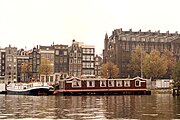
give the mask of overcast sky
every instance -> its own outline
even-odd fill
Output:
[[[176,32],[177,30],[180,34],[180,0],[0,0],[0,44],[1,48],[7,47],[10,43],[13,46],[18,47],[18,49],[27,47],[27,49],[31,49],[37,45],[50,45],[54,42],[56,44],[62,44],[71,45],[73,38],[77,41],[82,42],[87,45],[95,45],[96,51],[97,54],[101,54],[104,44],[104,38],[106,31],[109,37],[114,29],[122,28],[124,30],[128,30],[132,28],[133,31],[137,31],[140,29],[143,31],[149,31],[147,30],[155,31],[160,30],[160,32],[165,32],[169,30],[171,34]]]

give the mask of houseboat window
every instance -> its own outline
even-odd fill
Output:
[[[128,80],[129,81],[125,80],[124,83],[124,87],[130,87],[130,81]]]
[[[95,81],[87,81],[87,87],[95,87]]]
[[[106,87],[106,81],[100,81],[100,87]]]
[[[108,82],[108,86],[110,87],[114,87],[114,81],[110,80]]]
[[[73,87],[81,87],[81,81],[73,81],[73,85],[72,83]]]
[[[136,80],[135,82],[135,86],[138,87],[142,86],[141,85],[139,80]]]
[[[118,80],[116,82],[116,87],[122,87],[122,81]]]

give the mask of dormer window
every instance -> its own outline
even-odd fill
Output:
[[[141,85],[141,83],[139,79],[138,79],[136,80],[135,81],[135,87],[140,87]]]

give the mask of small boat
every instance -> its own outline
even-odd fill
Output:
[[[44,82],[33,82],[31,83],[12,83],[8,84],[6,90],[7,88],[7,94],[14,94],[18,95],[16,94],[23,95],[49,95],[49,90],[53,87]]]

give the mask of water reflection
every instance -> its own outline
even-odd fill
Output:
[[[155,94],[157,95],[143,96],[135,96],[131,95],[131,96],[127,95],[123,96],[35,96],[13,95],[0,95],[0,119],[8,119],[33,118],[56,119],[76,119],[80,120],[95,119],[149,119],[149,120],[153,119],[157,119],[157,120],[161,119],[165,120],[174,119],[180,119],[180,97],[174,97],[169,94]]]

